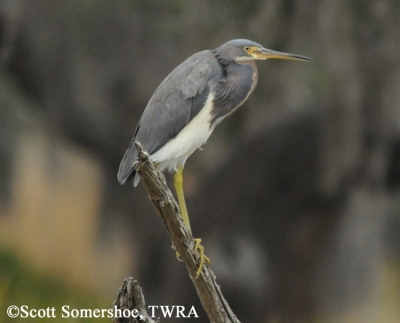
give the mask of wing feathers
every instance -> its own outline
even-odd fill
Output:
[[[210,87],[218,83],[221,76],[222,71],[221,67],[211,51],[203,51],[192,56],[181,64],[162,82],[153,95],[148,104],[140,120],[134,137],[121,162],[118,174],[118,179],[121,184],[134,175],[134,171],[132,165],[137,156],[136,149],[134,145],[134,141],[139,141],[150,154],[154,153],[180,132],[198,113],[204,105],[210,91]]]

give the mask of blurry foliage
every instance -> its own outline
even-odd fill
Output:
[[[57,318],[51,320],[51,322],[110,322],[111,320],[107,318],[68,318],[62,318],[62,306],[69,305],[69,310],[76,309],[107,309],[112,307],[111,301],[107,302],[94,294],[81,290],[77,290],[61,281],[34,270],[31,265],[26,264],[12,253],[5,250],[0,250],[0,307],[3,311],[0,314],[0,322],[18,322],[24,319],[12,319],[7,317],[5,310],[8,306],[13,305],[19,306],[28,305],[30,309],[38,309],[50,307],[55,307]],[[34,319],[29,318],[28,321],[43,321],[40,318]]]
[[[96,156],[104,165],[104,197],[99,208],[99,240],[92,244],[109,254],[113,240],[105,237],[113,230],[110,224],[121,222],[136,253],[122,258],[132,259],[132,273],[145,287],[145,296],[155,304],[166,302],[194,304],[197,298],[189,281],[183,282],[183,267],[171,258],[170,244],[166,242],[164,230],[150,207],[143,188],[119,187],[115,176],[119,162],[130,140],[145,105],[156,87],[175,66],[189,55],[202,49],[215,47],[232,38],[250,38],[276,50],[295,52],[315,58],[311,65],[273,61],[259,64],[259,85],[245,106],[217,128],[204,152],[197,152],[187,165],[185,186],[196,235],[202,237],[224,292],[239,317],[248,321],[299,322],[398,322],[399,286],[399,269],[397,265],[385,267],[387,254],[393,252],[399,258],[400,163],[399,65],[398,54],[400,32],[398,21],[399,1],[331,1],[255,0],[189,1],[185,0],[57,1],[9,1],[0,1],[0,42],[14,31],[15,41],[10,41],[0,81],[0,204],[14,206],[9,190],[18,171],[13,152],[19,145],[18,139],[33,123],[42,125],[51,136],[55,148],[67,141]],[[65,283],[47,279],[7,252],[0,254],[0,307],[28,300],[35,306],[59,306],[70,302],[78,308],[94,308],[98,301],[81,291],[71,291]],[[81,175],[71,172],[71,188],[80,185]],[[102,255],[94,267],[97,275],[102,263],[114,263]],[[66,210],[54,208],[54,200],[42,208],[64,214]],[[21,245],[21,227],[16,225],[15,240]],[[53,168],[54,159],[49,156],[43,159]],[[125,233],[119,228],[113,231],[120,238]],[[258,255],[248,262],[249,250]],[[110,269],[108,283],[116,278]],[[73,215],[85,220],[82,212]],[[53,186],[42,186],[51,192]],[[228,269],[218,271],[218,265]],[[63,192],[60,180],[57,187]]]

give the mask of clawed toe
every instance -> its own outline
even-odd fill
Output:
[[[198,271],[197,269],[195,278],[196,280],[199,276],[203,268],[205,262],[208,266],[210,264],[210,260],[204,253],[204,248],[201,244],[202,240],[198,238],[195,239],[195,243],[194,250],[198,251],[200,255]]]
[[[200,275],[205,263],[208,265],[210,264],[210,260],[204,253],[204,248],[201,244],[202,240],[198,238],[196,238],[195,240],[194,238],[195,244],[193,250],[193,252],[197,251],[199,254],[200,255],[199,259],[198,270],[197,268],[195,279],[197,279]],[[178,261],[183,262],[183,260],[179,252],[177,250],[176,252],[176,256]]]

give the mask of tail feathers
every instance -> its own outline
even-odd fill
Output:
[[[133,166],[134,161],[137,157],[137,152],[132,143],[126,152],[121,162],[118,173],[117,177],[120,184],[122,185],[131,178],[135,176],[134,185],[135,187],[138,184],[140,179],[135,170]]]
[[[140,177],[138,173],[136,173],[136,170],[133,174],[134,178],[134,182],[133,186],[136,187],[138,186],[136,185],[138,185],[140,181]]]

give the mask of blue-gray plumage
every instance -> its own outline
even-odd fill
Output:
[[[188,229],[191,230],[183,193],[182,178],[183,167],[188,157],[206,142],[217,124],[237,109],[248,97],[255,88],[258,78],[257,68],[254,60],[263,60],[271,58],[299,60],[312,60],[303,56],[279,52],[266,49],[261,45],[249,40],[240,39],[232,40],[213,50],[205,50],[191,56],[172,71],[158,87],[148,103],[136,129],[134,136],[121,162],[118,174],[119,183],[124,184],[130,177],[135,177],[134,186],[138,184],[140,176],[136,175],[133,165],[137,157],[137,153],[134,143],[138,140],[150,155],[161,171],[166,170],[175,172],[174,178],[178,199],[183,220]],[[194,248],[200,252],[200,261],[197,277],[200,273],[204,262],[209,262],[200,243],[201,239],[197,239]]]
[[[261,44],[248,40],[240,39],[230,41],[215,49],[202,51],[191,56],[171,72],[159,86],[149,101],[136,129],[133,139],[122,160],[118,174],[119,183],[123,184],[135,174],[133,163],[137,155],[134,142],[139,141],[151,156],[174,138],[195,118],[205,105],[207,98],[212,95],[212,108],[209,112],[208,126],[212,132],[213,128],[224,118],[230,114],[242,104],[252,92],[258,82],[257,70],[254,60],[261,59],[276,58],[304,60],[310,60],[302,56],[277,52],[264,49]],[[181,165],[164,165],[158,161],[164,170],[165,168],[174,171]],[[185,163],[185,160],[178,160],[177,162]],[[192,151],[194,147],[189,147]]]

